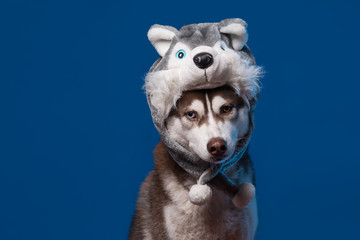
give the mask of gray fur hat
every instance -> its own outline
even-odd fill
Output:
[[[251,112],[259,92],[258,80],[262,72],[260,67],[256,66],[254,57],[246,44],[248,37],[246,29],[247,25],[242,19],[227,19],[217,23],[206,23],[187,25],[178,30],[170,26],[153,25],[148,32],[148,38],[160,56],[158,60],[153,64],[145,79],[145,88],[148,102],[151,112],[153,121],[160,135],[170,154],[182,168],[197,178],[199,184],[204,184],[209,181],[221,171],[233,165],[233,163],[239,160],[246,149],[251,133],[249,133],[246,139],[238,143],[238,147],[230,160],[220,165],[211,164],[202,160],[195,154],[186,149],[170,137],[165,124],[166,119],[171,109],[176,106],[177,101],[184,91],[203,89],[211,89],[227,85],[231,86],[244,101],[248,104],[248,108]]]

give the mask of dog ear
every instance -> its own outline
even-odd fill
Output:
[[[237,50],[241,50],[243,48],[246,43],[248,39],[248,34],[246,28],[247,26],[246,22],[241,19],[237,18],[233,18],[235,19],[226,19],[220,22],[219,25],[219,29],[220,33],[228,35],[230,39],[230,45],[231,43],[233,49]]]
[[[178,30],[170,26],[165,26],[156,24],[152,26],[151,27],[147,34],[148,38],[154,47],[161,57],[163,57],[170,47],[172,39],[173,39]]]

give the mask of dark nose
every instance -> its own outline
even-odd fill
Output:
[[[207,145],[207,149],[210,154],[216,157],[220,157],[220,156],[224,155],[224,154],[227,149],[226,144],[223,138],[217,137],[218,138],[214,138],[210,139],[210,140]]]
[[[200,68],[201,69],[205,69],[211,66],[213,62],[213,56],[211,54],[204,52],[202,53],[200,53],[194,56],[193,60],[196,66]]]

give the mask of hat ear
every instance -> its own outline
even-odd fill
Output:
[[[173,39],[178,30],[170,26],[164,26],[156,24],[157,25],[153,25],[149,30],[147,34],[148,38],[154,47],[161,57],[163,57],[170,47],[172,39]]]
[[[237,50],[241,50],[244,46],[246,43],[248,39],[248,34],[246,29],[247,25],[246,22],[241,19],[237,18],[233,18],[235,19],[228,19],[224,20],[219,23],[219,29],[220,33],[228,35],[231,41],[230,40],[233,49]]]

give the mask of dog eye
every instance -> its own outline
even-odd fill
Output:
[[[183,59],[186,55],[185,51],[181,49],[182,50],[177,51],[176,56],[178,59]]]
[[[190,120],[195,120],[197,116],[196,113],[197,112],[191,111],[188,112],[184,115]]]
[[[221,43],[220,47],[224,52],[225,50],[225,49],[223,45]]]
[[[223,105],[225,106],[222,106],[220,110],[222,114],[223,113],[228,113],[232,111],[233,107],[234,106],[227,105]]]

